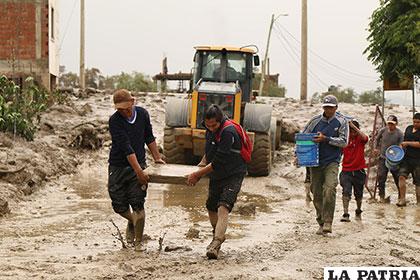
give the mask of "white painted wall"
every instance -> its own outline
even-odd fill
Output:
[[[59,73],[59,64],[60,66],[59,57],[59,48],[60,44],[59,35],[59,0],[49,0],[49,29],[49,69],[51,74],[58,77]],[[54,9],[54,18],[52,19],[52,9]],[[54,27],[53,34],[51,33],[53,25]],[[52,25],[52,20],[54,20],[54,22]]]

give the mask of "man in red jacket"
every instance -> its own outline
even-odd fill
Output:
[[[368,141],[368,137],[360,129],[360,124],[355,120],[349,121],[350,131],[349,143],[343,150],[344,157],[343,155],[342,171],[340,174],[340,185],[342,186],[343,190],[342,196],[344,212],[341,219],[342,222],[350,222],[350,216],[348,211],[349,205],[351,199],[352,191],[353,190],[357,205],[356,214],[356,218],[361,218],[362,209],[361,209],[363,194],[363,188],[365,184],[366,176],[365,170],[366,166],[364,151],[365,151],[365,146]]]

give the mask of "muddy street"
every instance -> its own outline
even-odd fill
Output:
[[[132,248],[122,249],[121,243],[112,235],[118,233],[110,220],[114,221],[124,235],[125,225],[124,220],[113,212],[107,190],[107,162],[109,147],[105,139],[103,147],[96,151],[75,150],[79,163],[74,171],[51,179],[35,192],[22,200],[11,203],[11,213],[0,219],[0,279],[23,279],[27,278],[44,279],[323,279],[323,266],[420,266],[420,208],[411,203],[405,208],[395,207],[396,190],[390,187],[392,204],[369,203],[367,192],[364,200],[362,220],[340,223],[339,218],[342,214],[341,197],[341,187],[337,186],[337,201],[332,235],[326,236],[316,235],[317,226],[313,204],[305,202],[304,169],[292,166],[293,145],[286,144],[276,154],[275,164],[270,177],[245,178],[237,204],[230,217],[227,238],[221,249],[221,257],[216,261],[209,261],[205,256],[205,249],[210,241],[212,234],[205,207],[207,188],[204,182],[194,187],[178,185],[150,184],[146,202],[146,252],[135,252]],[[93,108],[85,116],[73,119],[66,117],[70,123],[58,120],[55,133],[42,131],[40,138],[55,145],[66,125],[89,121],[104,122],[112,112],[109,98],[96,96],[79,102],[78,107],[88,104]],[[138,97],[138,101],[150,111],[156,138],[161,144],[164,122],[161,99],[165,96],[151,94]],[[278,114],[283,106],[295,107],[296,103],[282,99],[275,104]],[[414,202],[414,193],[412,186],[408,188],[408,199]],[[353,217],[356,202],[352,201],[350,208]],[[308,110],[317,110],[308,105]]]

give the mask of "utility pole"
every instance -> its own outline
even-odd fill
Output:
[[[79,77],[80,85],[80,89],[83,90],[85,89],[85,0],[81,0],[80,5],[81,3],[81,8],[80,13],[81,11],[80,18],[80,70]]]
[[[302,8],[301,29],[301,83],[301,89],[300,100],[307,100],[307,35],[308,31],[307,22],[307,0],[302,0]]]
[[[275,15],[273,13],[272,16],[269,29],[265,53],[264,58],[261,69],[261,77],[259,91],[259,96],[262,96],[264,84],[265,82],[265,74],[267,66],[267,61],[268,57],[269,47],[272,29],[273,27],[273,25],[276,19],[281,16],[288,16],[288,14],[279,14],[275,19]]]
[[[270,40],[271,36],[271,33],[274,22],[274,14],[272,14],[272,16],[269,29],[268,36],[265,53],[264,58],[261,69],[261,75],[259,91],[259,96],[262,96],[265,79],[265,74],[267,62],[269,47]]]

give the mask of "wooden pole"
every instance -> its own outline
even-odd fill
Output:
[[[301,89],[300,100],[307,100],[307,35],[308,31],[307,22],[307,0],[302,0],[302,8],[301,29],[301,43],[302,41],[301,48]]]
[[[80,89],[84,90],[85,88],[85,0],[81,0],[80,5],[81,3],[80,28],[80,70],[79,74],[80,84]]]
[[[271,35],[271,33],[274,21],[274,15],[273,13],[271,20],[268,35],[265,54],[264,56],[264,60],[261,69],[261,77],[259,91],[259,96],[262,96],[265,79],[265,73],[267,65],[267,61],[268,57],[269,46]]]

